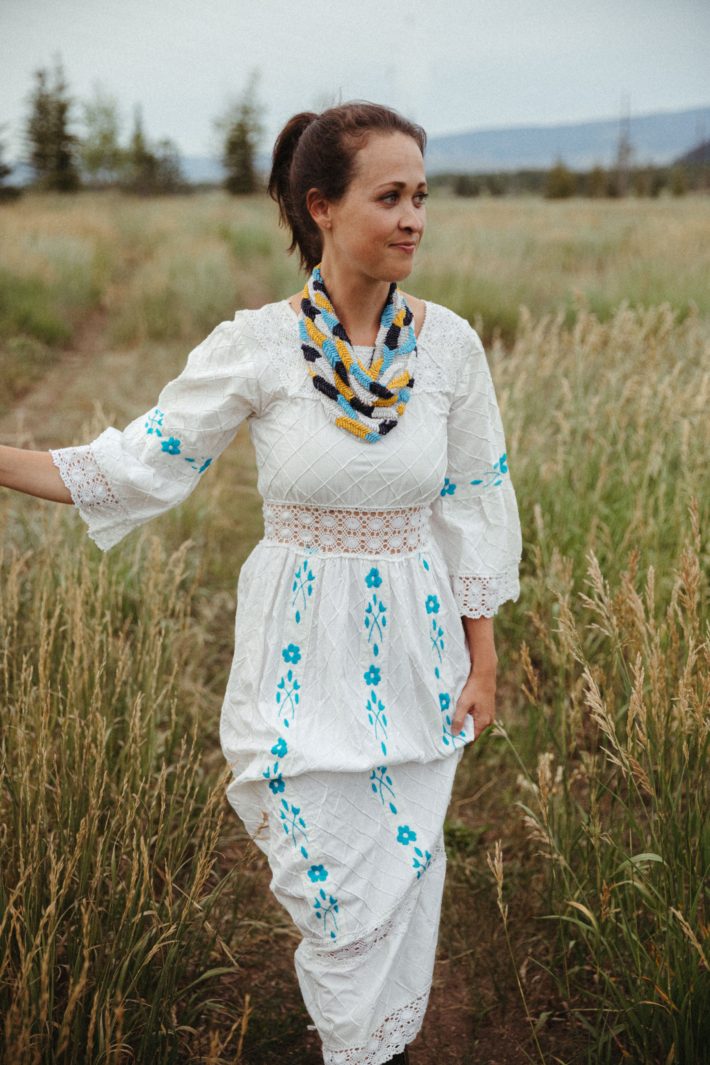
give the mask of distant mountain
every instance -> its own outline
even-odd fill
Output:
[[[675,162],[680,165],[701,166],[706,166],[710,164],[710,138],[699,144],[691,150],[685,153],[679,158]]]
[[[432,174],[446,172],[459,173],[548,168],[559,158],[571,169],[582,170],[598,165],[609,166],[615,159],[619,135],[620,124],[618,118],[580,123],[486,129],[430,138],[426,152],[427,170]],[[633,152],[632,162],[636,164],[667,165],[696,146],[710,126],[710,106],[674,112],[661,112],[630,117],[629,134]]]

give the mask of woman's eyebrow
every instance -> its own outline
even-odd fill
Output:
[[[376,188],[380,188],[388,186],[393,186],[399,188],[407,188],[407,183],[403,181],[393,180],[379,184]],[[426,180],[423,180],[418,183],[417,188],[419,188],[427,185]]]

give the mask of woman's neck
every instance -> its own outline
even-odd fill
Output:
[[[353,345],[374,345],[379,328],[381,315],[389,290],[389,282],[354,275],[350,272],[338,268],[337,264],[330,263],[324,258],[321,267],[321,272],[328,294],[338,317]]]

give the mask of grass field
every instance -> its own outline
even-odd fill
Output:
[[[521,600],[503,607],[495,623],[501,661],[498,724],[465,753],[447,821],[448,876],[431,1007],[411,1054],[414,1065],[543,1062],[547,1065],[695,1065],[710,1044],[710,848],[708,560],[710,353],[710,200],[659,201],[431,200],[426,248],[407,288],[469,316],[486,341],[503,417],[525,538]],[[245,427],[190,500],[102,557],[71,509],[0,493],[0,1061],[5,1065],[182,1062],[315,1065],[321,1058],[292,971],[296,932],[268,892],[269,871],[223,798],[228,775],[218,744],[219,708],[231,657],[235,590],[239,567],[262,532],[253,457]],[[42,448],[84,441],[108,424],[121,425],[152,405],[162,384],[181,369],[189,349],[238,308],[285,296],[300,285],[270,204],[212,194],[139,202],[112,195],[35,196],[0,208],[0,442]]]

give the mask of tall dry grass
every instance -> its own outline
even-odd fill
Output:
[[[0,799],[2,846],[0,883],[0,1060],[28,1065],[49,1061],[72,1063],[137,1061],[218,1060],[226,1028],[239,1029],[243,1018],[237,1005],[212,1001],[215,978],[234,969],[234,958],[214,922],[223,892],[239,894],[239,859],[222,875],[215,869],[225,813],[223,775],[206,771],[198,668],[204,637],[191,617],[195,580],[188,567],[188,546],[167,554],[156,539],[140,540],[113,563],[77,547],[77,532],[63,518],[45,523],[41,537],[18,537],[11,520],[1,521],[0,670]]]
[[[519,768],[516,797],[534,849],[527,860],[542,878],[540,916],[551,923],[557,941],[544,960],[531,957],[532,966],[543,964],[572,1020],[584,1029],[587,1062],[701,1062],[710,1043],[710,913],[708,909],[710,774],[710,647],[707,527],[710,496],[706,457],[710,449],[710,345],[707,326],[695,313],[679,323],[668,304],[639,313],[623,304],[607,323],[582,309],[573,328],[564,327],[563,315],[535,320],[524,311],[511,352],[498,347],[492,357],[508,430],[511,467],[525,523],[524,612],[506,610],[501,624],[510,646],[521,646],[522,695],[520,716],[495,728]]]

